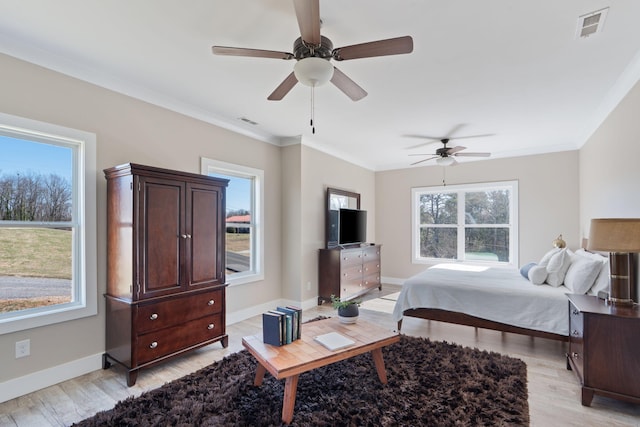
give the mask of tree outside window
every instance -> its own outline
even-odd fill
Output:
[[[412,190],[413,212],[413,256],[414,262],[429,262],[429,260],[451,260],[489,262],[507,264],[515,264],[517,245],[516,241],[517,235],[516,212],[517,204],[517,181],[509,182],[456,186],[416,188]]]

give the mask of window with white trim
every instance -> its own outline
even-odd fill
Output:
[[[517,265],[518,232],[517,227],[518,185],[517,181],[507,181],[490,183],[412,188],[412,258],[414,263],[433,263],[434,261],[449,260],[492,263],[506,265]]]
[[[28,119],[0,113],[0,334],[12,332],[80,318],[97,314],[96,231],[96,139],[94,134]]]
[[[230,180],[226,193],[226,279],[230,285],[253,282],[264,279],[264,232],[262,220],[264,216],[263,196],[264,190],[264,170],[243,166],[202,157],[201,162],[201,174]]]

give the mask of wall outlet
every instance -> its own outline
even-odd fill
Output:
[[[15,347],[15,356],[16,358],[20,358],[25,357],[30,355],[30,340],[28,339],[16,342]]]

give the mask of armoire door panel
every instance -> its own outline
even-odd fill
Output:
[[[180,291],[181,285],[181,268],[180,263],[182,246],[186,245],[186,241],[181,210],[184,187],[181,183],[168,180],[143,180],[144,200],[141,213],[144,217],[145,226],[140,228],[144,236],[144,242],[141,263],[144,272],[141,285],[143,297],[150,297]]]
[[[219,265],[218,240],[222,230],[219,230],[220,219],[218,214],[220,199],[220,192],[210,189],[191,186],[188,191],[192,202],[188,204],[189,210],[188,214],[189,220],[188,229],[191,230],[189,242],[190,255],[186,257],[191,263],[189,267],[190,278],[189,287],[196,287],[200,285],[211,285],[220,282],[219,271],[221,270]]]

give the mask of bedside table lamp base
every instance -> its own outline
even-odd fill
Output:
[[[633,258],[632,254],[611,252],[609,255],[610,265],[610,293],[608,301],[615,305],[633,305],[634,302],[631,296],[631,278],[634,277],[633,272]]]

